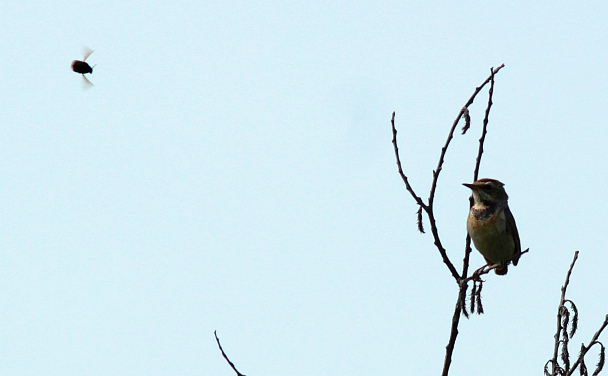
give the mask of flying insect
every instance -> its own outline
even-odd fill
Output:
[[[92,74],[95,66],[91,67],[86,61],[86,60],[94,51],[85,47],[84,56],[82,61],[78,60],[74,60],[71,65],[72,70],[77,73],[82,74],[86,87],[94,86],[88,79],[85,75],[87,73]]]

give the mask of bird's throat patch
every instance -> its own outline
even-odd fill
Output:
[[[475,219],[479,220],[483,220],[491,218],[496,212],[498,207],[497,205],[490,205],[478,206],[474,205],[476,206],[471,207],[471,213],[474,217]]]

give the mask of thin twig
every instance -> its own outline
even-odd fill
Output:
[[[433,235],[435,245],[439,251],[442,257],[443,262],[445,263],[453,277],[457,283],[461,278],[453,264],[447,255],[447,251],[443,246],[440,239],[436,222],[433,211],[431,206],[428,206],[426,211],[429,219],[429,223],[431,228],[431,232]]]
[[[437,186],[437,181],[443,165],[448,146],[450,142],[453,137],[454,132],[459,122],[465,111],[461,110],[454,121],[449,133],[445,144],[442,149],[436,170],[434,170],[433,175],[433,181],[431,185],[430,195],[429,200],[429,206],[432,206],[434,198],[435,191]],[[474,92],[466,103],[464,108],[468,108],[474,101],[477,95],[490,80],[492,80],[495,74],[499,72],[504,66],[502,63],[499,67],[493,68],[491,76],[486,79],[480,86],[476,88]]]
[[[468,275],[468,271],[470,260],[470,255],[472,251],[470,235],[467,234],[465,242],[465,254],[463,258],[463,265],[462,272],[461,276],[463,276],[463,278]]]
[[[393,112],[391,119],[392,130],[393,136],[392,141],[396,158],[396,162],[398,167],[398,171],[405,185],[407,190],[412,196],[418,205],[426,211],[426,204],[422,200],[415,192],[411,186],[406,175],[405,175],[403,171],[398,148],[397,141],[397,131],[395,125],[395,112]]]
[[[416,202],[428,215],[432,233],[434,238],[434,243],[439,251],[443,261],[446,265],[457,282],[460,278],[460,276],[452,263],[447,256],[447,252],[441,243],[438,232],[433,212],[430,207],[431,206],[425,204],[420,197],[416,194],[411,186],[407,177],[404,173],[402,168],[397,141],[397,132],[394,121],[395,117],[395,112],[393,112],[391,122],[393,137],[392,142],[394,146],[394,150],[399,173],[405,185],[407,190],[412,196]],[[422,221],[419,213],[418,218],[418,226],[419,230],[422,230]],[[447,149],[447,144],[443,147]]]
[[[246,376],[237,370],[235,366],[230,360],[224,351],[220,343],[220,341],[216,333],[216,331],[214,331],[214,334],[219,348],[222,354],[225,359],[229,364],[234,371],[236,372],[237,376]]]
[[[553,375],[557,366],[557,355],[560,342],[560,333],[563,333],[564,329],[562,326],[562,308],[567,300],[565,297],[567,288],[569,284],[571,274],[575,263],[578,257],[579,251],[576,251],[574,257],[567,274],[565,282],[561,289],[560,305],[558,309],[557,326],[557,330],[554,339],[555,339],[554,354],[553,359],[550,361],[553,365]],[[608,325],[608,315],[606,315],[602,324],[598,330],[594,335],[587,346],[583,344],[578,358],[571,367],[567,367],[565,375],[567,376],[573,374],[579,366],[583,367],[584,357],[594,344],[599,343],[598,339],[602,332]]]
[[[483,122],[482,134],[479,142],[479,146],[474,173],[474,180],[472,181],[477,181],[479,177],[479,171],[482,155],[484,150],[483,148],[487,131],[487,127],[489,119],[489,115],[492,104],[493,104],[492,99],[494,87],[494,77],[495,73],[494,69],[491,69],[490,81],[491,83],[488,97],[488,101]]]

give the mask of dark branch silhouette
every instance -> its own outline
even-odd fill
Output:
[[[596,345],[600,347],[598,362],[592,375],[595,376],[599,374],[603,368],[605,360],[605,347],[598,339],[602,332],[608,325],[608,315],[606,315],[603,322],[598,330],[594,335],[587,346],[581,343],[581,349],[578,357],[571,366],[569,347],[570,341],[576,332],[578,324],[578,310],[574,302],[566,298],[566,293],[574,266],[578,258],[579,251],[576,251],[569,269],[566,276],[565,282],[561,289],[560,303],[558,307],[557,322],[557,328],[554,337],[554,344],[553,357],[545,364],[544,373],[547,376],[552,376],[563,375],[568,376],[573,374],[578,367],[581,375],[588,375],[588,371],[585,361],[585,357],[590,349]]]
[[[491,69],[490,80],[490,87],[488,95],[488,102],[485,113],[484,117],[482,130],[482,134],[479,140],[479,146],[474,173],[473,181],[479,180],[479,170],[481,162],[481,158],[484,151],[483,147],[485,142],[485,138],[487,133],[487,127],[489,120],[489,114],[493,103],[492,99],[494,90],[494,76],[497,70]]]
[[[402,164],[400,158],[399,151],[397,143],[397,131],[395,125],[395,112],[393,111],[391,120],[393,136],[392,141],[394,148],[396,158],[396,162],[398,167],[398,171],[405,185],[407,190],[412,196],[416,202],[421,208],[426,210],[426,205],[422,200],[415,192],[411,186],[407,177],[404,173],[402,168]]]
[[[217,335],[216,331],[214,331],[215,338],[222,355],[229,364],[234,371],[236,372],[237,376],[246,376],[237,370],[235,366],[230,360],[224,351],[220,343],[220,341]]]

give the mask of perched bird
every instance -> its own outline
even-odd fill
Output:
[[[94,85],[86,78],[85,74],[87,73],[92,74],[94,66],[92,67],[85,61],[94,51],[85,47],[84,53],[84,57],[82,61],[78,60],[74,60],[71,65],[71,67],[74,72],[82,74],[85,84],[89,87]]]
[[[504,188],[504,184],[497,180],[485,178],[478,180],[471,184],[462,184],[471,189],[473,199],[467,221],[467,230],[475,246],[485,259],[488,265],[499,264],[494,273],[500,275],[507,274],[509,261],[517,265],[521,252],[520,239],[514,218],[508,206],[508,196]]]

